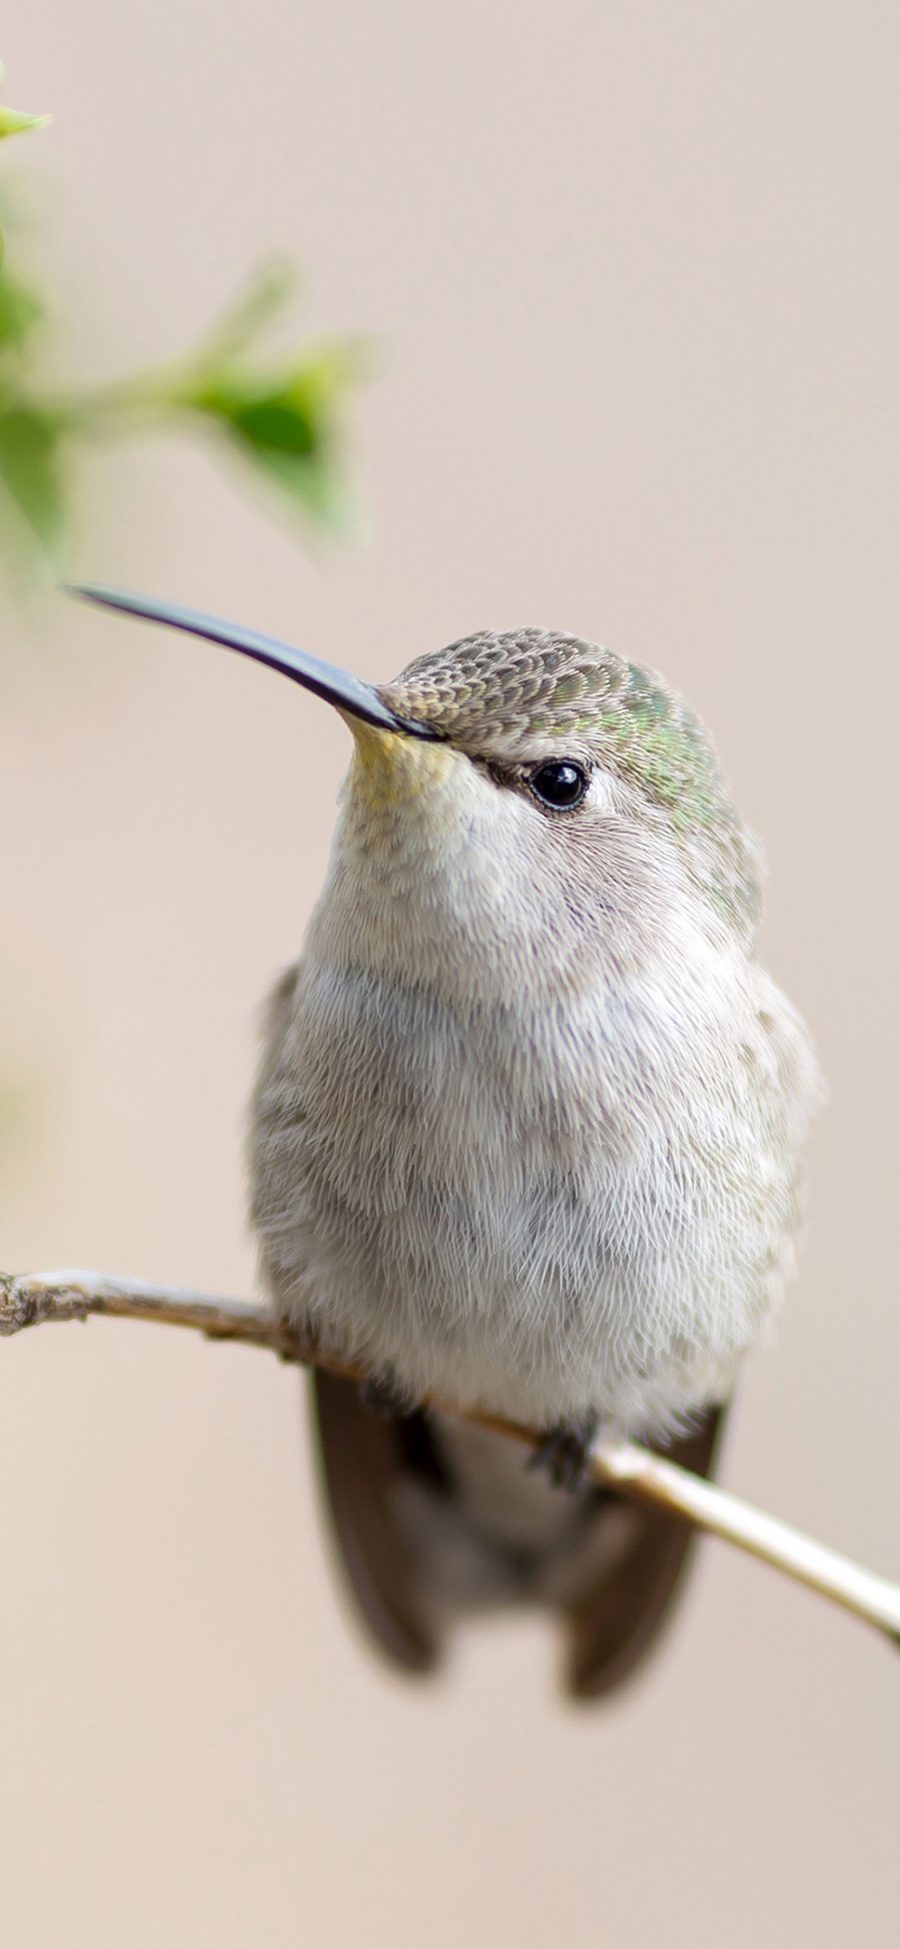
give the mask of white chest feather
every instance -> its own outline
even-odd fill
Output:
[[[652,1427],[722,1392],[778,1294],[795,1220],[796,1084],[806,1056],[793,1015],[757,969],[743,962],[718,967],[672,959],[651,982],[622,980],[576,1003],[520,1007],[482,1001],[461,1010],[427,987],[308,958],[279,1023],[257,1102],[255,1200],[266,1269],[279,1304],[313,1321],[326,1343],[394,1376],[410,1390],[548,1421],[596,1407],[633,1429]]]

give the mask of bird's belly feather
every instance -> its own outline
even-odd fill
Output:
[[[488,1007],[459,1014],[426,990],[416,992],[379,977],[306,964],[287,1009],[276,1018],[255,1104],[254,1209],[267,1280],[279,1308],[313,1324],[325,1346],[391,1376],[408,1392],[546,1423],[595,1408],[631,1431],[656,1431],[724,1392],[779,1289],[794,1221],[794,1163],[783,1098],[769,984],[765,1024],[756,998],[673,1031],[623,990],[561,1017]]]

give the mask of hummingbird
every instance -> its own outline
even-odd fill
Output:
[[[456,1618],[502,1605],[540,1604],[562,1624],[565,1686],[582,1700],[609,1694],[641,1664],[671,1611],[690,1548],[684,1525],[591,1483],[585,1463],[598,1426],[645,1441],[694,1470],[708,1474],[741,1364],[770,1323],[795,1260],[804,1137],[821,1085],[805,1025],[757,960],[761,850],[736,812],[707,732],[663,677],[586,640],[544,628],[484,631],[417,658],[391,683],[371,685],[288,644],[195,611],[110,589],[80,589],[91,601],[212,640],[275,668],[338,709],[354,740],[326,878],[298,961],[279,979],[266,1008],[262,1057],[249,1117],[251,1216],[270,1304],[328,1354],[369,1374],[367,1390],[317,1369],[311,1379],[327,1503],[350,1587],[375,1642],[408,1673],[432,1670]],[[540,1430],[535,1470],[506,1437],[455,1418],[478,1409]]]

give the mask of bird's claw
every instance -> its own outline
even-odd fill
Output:
[[[594,1413],[578,1421],[561,1421],[548,1430],[531,1455],[527,1465],[529,1469],[546,1471],[553,1486],[573,1492],[583,1488],[589,1476],[590,1451],[598,1429],[599,1417]]]
[[[370,1411],[386,1419],[406,1418],[414,1413],[418,1404],[400,1385],[392,1375],[387,1374],[377,1377],[369,1378],[360,1383],[359,1392],[360,1400]]]

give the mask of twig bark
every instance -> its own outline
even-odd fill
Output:
[[[900,1647],[900,1586],[870,1571],[720,1487],[629,1441],[603,1436],[594,1444],[591,1467],[594,1480],[626,1496],[663,1506],[674,1515],[745,1550],[875,1626]],[[96,1314],[194,1329],[212,1339],[236,1341],[269,1349],[285,1361],[320,1366],[345,1377],[364,1380],[361,1370],[324,1356],[288,1326],[253,1305],[170,1287],[157,1287],[83,1271],[58,1271],[17,1276],[0,1274],[0,1338],[43,1322],[85,1320]],[[540,1432],[490,1415],[473,1413],[462,1417],[535,1447]],[[456,1412],[438,1401],[429,1404],[443,1412]]]

